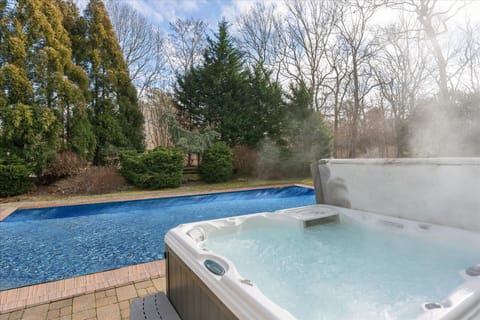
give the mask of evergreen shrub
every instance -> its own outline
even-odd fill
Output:
[[[26,164],[19,160],[12,161],[0,160],[0,197],[4,197],[17,195],[25,193],[29,191],[32,185],[29,179],[32,170]]]
[[[176,187],[181,186],[183,169],[183,153],[180,149],[160,147],[153,150],[142,153],[138,153],[134,151],[124,151],[120,154],[121,170],[122,174],[128,182],[140,188],[155,189],[169,187]]]
[[[202,162],[200,166],[200,173],[203,180],[209,183],[229,181],[233,174],[233,169],[232,152],[228,146],[223,142],[217,142],[205,151],[203,155]]]

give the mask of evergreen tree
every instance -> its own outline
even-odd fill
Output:
[[[74,0],[54,0],[57,4],[63,15],[63,26],[68,33],[70,38],[72,55],[72,59],[75,64],[81,66],[85,70],[87,70],[86,65],[81,63],[87,61],[87,28],[88,27],[86,19],[80,15],[80,12]],[[88,93],[89,85],[87,76],[87,82],[85,87],[82,87],[82,90]]]
[[[234,47],[233,42],[228,32],[228,24],[223,20],[219,25],[218,31],[214,39],[208,38],[208,46],[204,54],[204,64],[192,69],[185,75],[178,77],[175,95],[180,113],[186,121],[189,128],[213,128],[221,134],[221,139],[230,145],[243,144],[255,146],[267,135],[278,136],[281,130],[281,124],[279,120],[283,118],[282,90],[278,84],[270,82],[268,73],[260,66],[256,68],[250,74],[243,66],[242,56],[239,50]]]
[[[270,72],[266,71],[261,65],[257,65],[249,76],[249,102],[247,106],[249,110],[244,114],[248,117],[248,121],[251,125],[245,137],[246,145],[255,146],[265,138],[267,137],[273,140],[278,140],[283,132],[285,125],[285,117],[286,107],[282,97],[282,90],[279,84],[270,80]]]
[[[302,82],[297,86],[291,86],[291,91],[288,96],[289,100],[287,104],[288,111],[287,115],[289,120],[285,132],[284,139],[286,143],[284,150],[288,165],[288,170],[301,175],[308,175],[310,163],[322,158],[328,158],[331,153],[331,135],[323,120],[322,115],[318,112],[313,111],[311,107],[313,103],[312,91]]]
[[[287,94],[287,98],[285,118],[283,122],[281,137],[275,141],[267,139],[262,143],[260,162],[260,167],[264,175],[275,178],[286,177],[305,177],[309,175],[310,169],[310,163],[322,158],[329,158],[331,151],[331,135],[323,120],[322,115],[318,112],[314,112],[311,107],[313,102],[311,91],[303,82],[295,86],[291,84],[289,94]]]
[[[288,113],[291,118],[298,120],[304,120],[312,114],[313,110],[313,98],[311,92],[305,82],[301,81],[297,86],[290,84],[290,92],[287,96],[288,101]]]
[[[223,20],[219,24],[217,33],[214,39],[207,38],[208,46],[204,54],[204,63],[200,70],[201,76],[202,91],[200,93],[200,101],[205,107],[204,113],[208,124],[218,128],[223,140],[232,145],[242,142],[246,127],[246,122],[243,118],[246,105],[248,101],[246,95],[248,88],[248,74],[243,71],[243,63],[241,59],[241,53],[233,46],[233,42],[228,32],[228,26],[227,22]]]
[[[65,137],[67,150],[75,152],[82,157],[88,160],[92,160],[95,154],[96,145],[97,141],[90,120],[87,104],[89,93],[89,80],[87,75],[82,66],[75,62],[79,60],[77,57],[82,54],[78,52],[79,48],[84,52],[85,36],[86,25],[85,20],[81,17],[77,5],[71,0],[54,0],[62,15],[62,25],[68,34],[70,41],[71,59],[72,63],[67,70],[69,78],[77,84],[77,90],[74,90],[72,99],[76,99],[76,103],[70,106],[65,114],[67,118],[64,124]]]
[[[72,62],[69,37],[62,24],[63,17],[55,2],[47,0],[18,0],[14,2],[6,2],[10,7],[4,6],[2,17],[7,20],[3,26],[5,30],[2,42],[2,58],[4,62],[1,67],[1,89],[0,116],[4,125],[1,134],[3,147],[21,156],[30,163],[34,164],[37,174],[41,174],[45,163],[52,158],[59,147],[77,149],[81,155],[87,156],[89,152],[88,147],[74,146],[70,144],[72,130],[71,119],[77,106],[80,108],[74,113],[80,115],[84,100],[79,86],[87,80],[83,71]]]
[[[112,147],[125,147],[134,148],[140,151],[143,149],[143,117],[139,107],[136,95],[136,91],[130,80],[127,67],[106,10],[101,0],[91,0],[85,11],[86,33],[86,44],[78,41],[77,45],[83,45],[84,49],[76,48],[78,62],[87,70],[90,82],[90,106],[92,114],[92,122],[97,139],[96,162],[104,162],[103,155],[104,151]]]
[[[7,29],[8,31],[7,25],[8,21],[7,20],[7,0],[0,0],[0,68],[5,62],[5,38],[7,34]]]
[[[174,94],[180,122],[187,130],[202,129],[208,126],[207,121],[201,106],[199,91],[201,87],[201,75],[199,69],[193,68],[185,74],[177,77],[177,82],[174,90]]]
[[[189,127],[196,127],[201,129],[209,127],[213,128],[220,133],[221,139],[232,145],[243,142],[246,131],[246,122],[241,118],[244,114],[247,98],[246,94],[248,90],[248,74],[242,70],[241,54],[234,46],[231,38],[228,33],[228,24],[223,20],[219,25],[219,29],[214,39],[208,38],[208,46],[204,53],[204,64],[192,70],[178,79],[176,93],[176,98],[181,114],[186,114],[188,118],[187,122]]]

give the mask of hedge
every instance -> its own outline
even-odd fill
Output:
[[[125,151],[120,154],[121,169],[120,171],[127,181],[136,186],[141,188],[154,189],[169,187],[177,187],[181,185],[183,168],[183,152],[179,149],[159,147],[153,150],[142,153],[137,153],[134,151]]]
[[[0,161],[0,197],[12,196],[21,194],[25,193],[29,191],[32,185],[29,178],[31,172],[31,168],[26,165],[22,163],[7,163]]]
[[[200,168],[200,173],[203,180],[209,183],[228,181],[232,177],[233,173],[233,169],[232,152],[226,144],[222,142],[217,142],[205,151],[202,158],[202,162]]]

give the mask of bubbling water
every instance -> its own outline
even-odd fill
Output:
[[[447,242],[429,241],[409,235],[404,235],[366,226],[343,222],[315,226],[304,229],[298,229],[286,227],[258,227],[244,228],[232,234],[210,235],[207,241],[207,248],[231,260],[235,265],[242,277],[252,280],[267,297],[299,319],[412,319],[420,314],[422,303],[441,301],[462,282],[458,272],[478,261],[480,249],[462,249],[451,245]]]

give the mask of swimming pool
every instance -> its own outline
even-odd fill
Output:
[[[168,230],[180,224],[192,222],[307,205],[314,203],[314,190],[293,185],[292,187],[275,188],[156,199],[34,209],[18,210],[0,223],[0,290],[35,284],[108,270],[130,265],[162,259],[164,254],[164,236]]]

